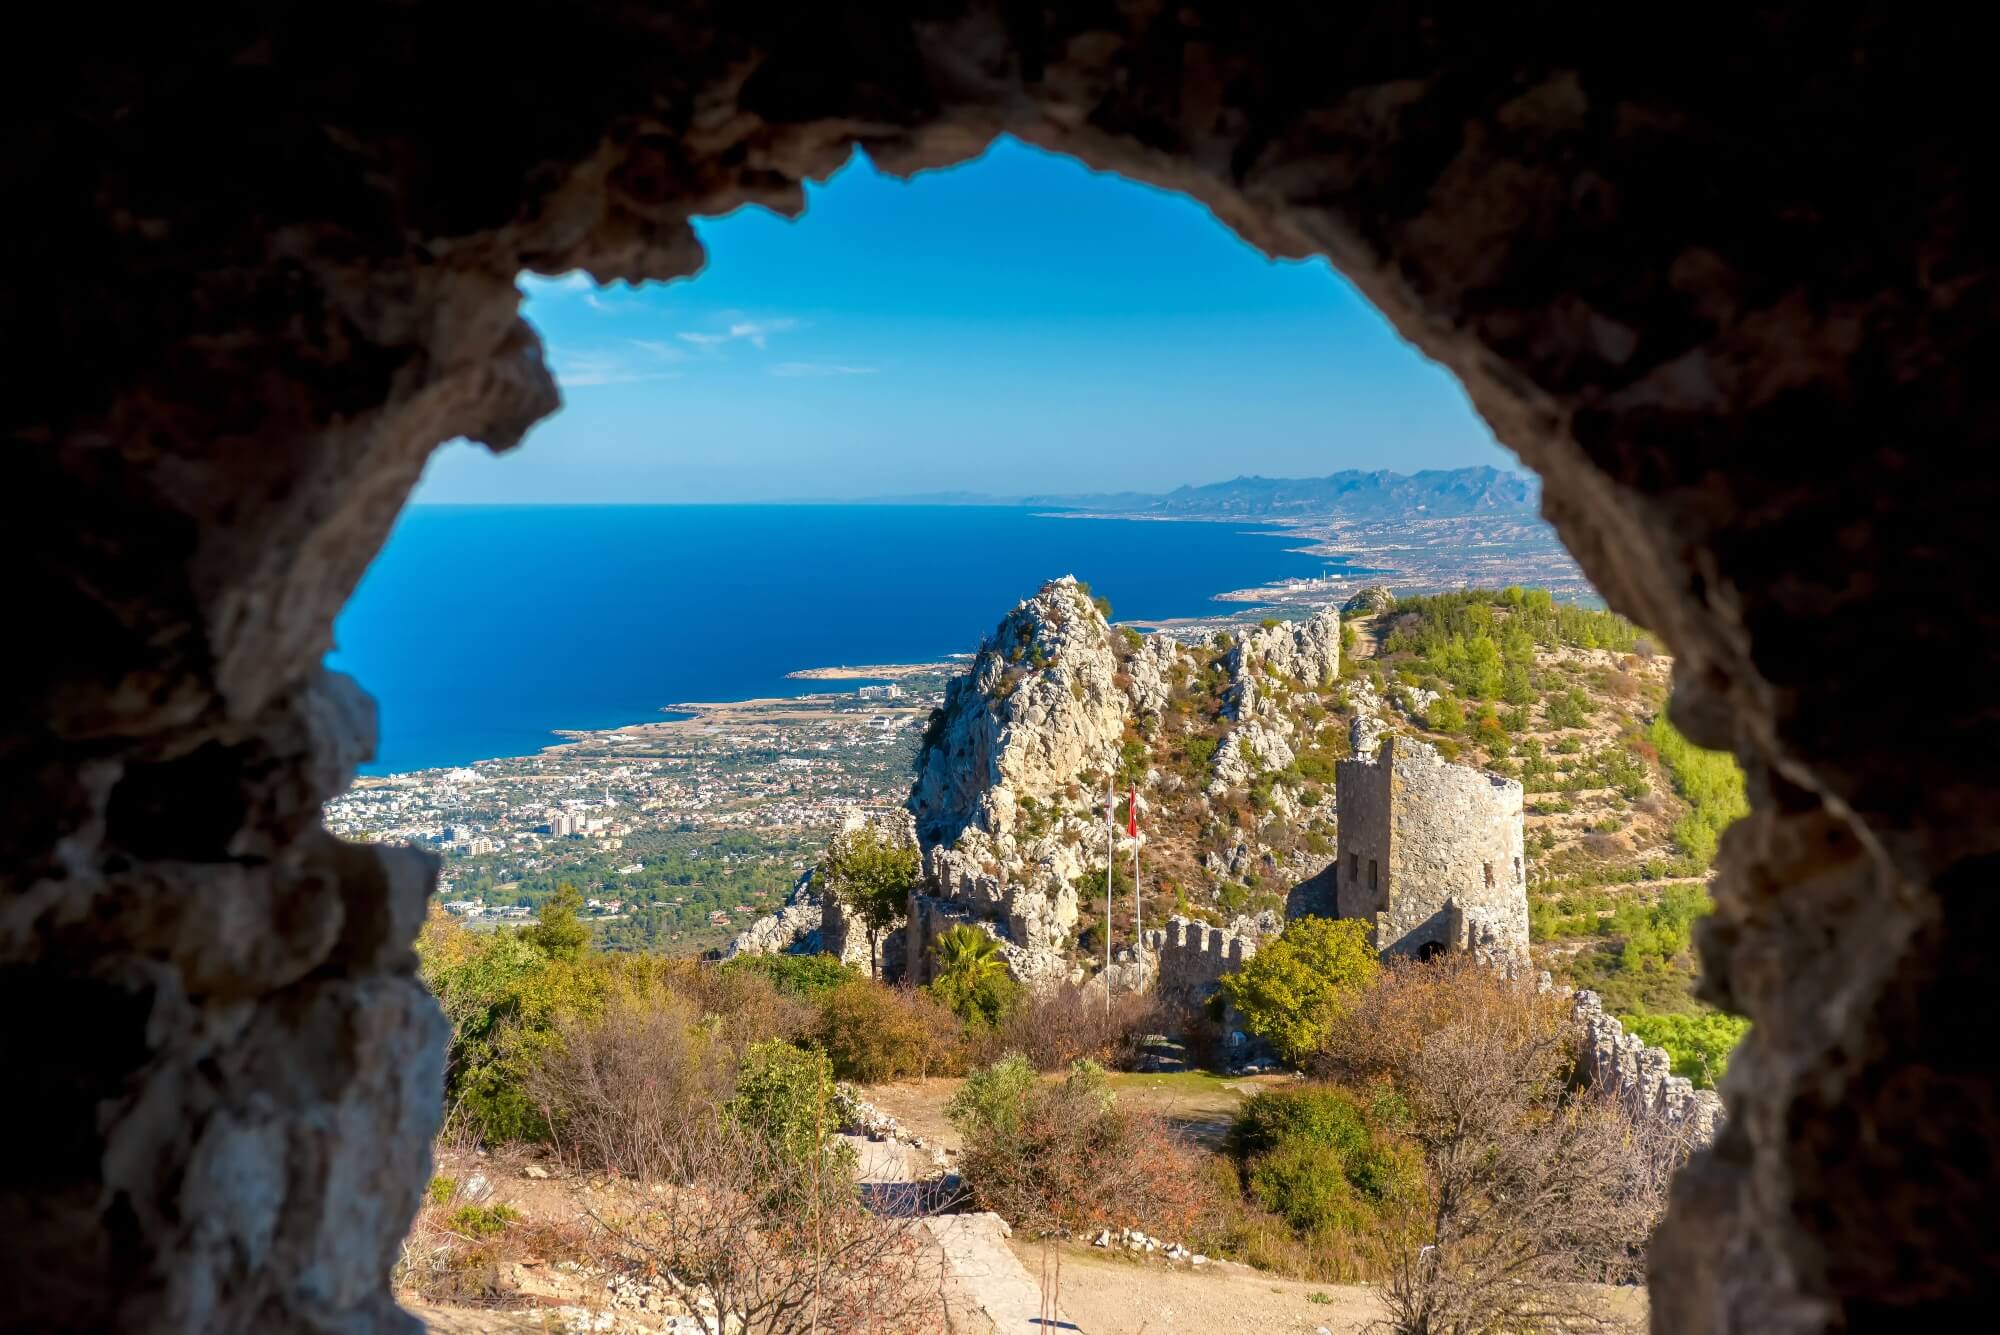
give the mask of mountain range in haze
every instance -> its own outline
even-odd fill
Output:
[[[1135,492],[1001,496],[960,491],[864,498],[867,504],[1018,505],[1065,510],[1188,517],[1221,517],[1386,519],[1406,515],[1445,517],[1536,513],[1539,500],[1539,480],[1531,475],[1482,466],[1404,474],[1388,470],[1345,470],[1317,478],[1286,479],[1245,476],[1222,482],[1183,486],[1164,493]]]

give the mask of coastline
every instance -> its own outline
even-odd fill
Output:
[[[1295,577],[1207,594],[1211,610],[1161,618],[1125,618],[1117,624],[1150,631],[1198,632],[1263,612],[1303,612],[1341,601],[1363,584],[1385,582],[1413,592],[1486,585],[1485,567],[1506,566],[1514,581],[1535,580],[1538,572],[1517,566],[1524,546],[1545,561],[1551,552],[1567,564],[1567,555],[1552,538],[1539,544],[1531,540],[1548,531],[1537,515],[1513,513],[1433,519],[1420,516],[1384,521],[1245,515],[1190,515],[1122,512],[1035,511],[1040,517],[1234,525],[1249,533],[1289,540],[1286,553],[1324,560],[1332,568],[1315,578]],[[550,728],[541,747],[463,762],[370,775],[374,780],[572,752],[580,748],[617,748],[643,745],[646,739],[825,717],[837,701],[852,701],[852,692],[807,691],[801,694],[673,703],[660,706],[653,717],[600,728]],[[873,662],[802,667],[783,673],[786,680],[816,683],[896,684],[924,674],[960,672],[973,656],[969,653],[902,663]],[[910,701],[876,701],[883,713],[903,714],[911,709]]]

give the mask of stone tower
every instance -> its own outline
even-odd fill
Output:
[[[1336,904],[1339,916],[1370,921],[1380,953],[1426,957],[1445,950],[1470,950],[1503,962],[1526,963],[1528,939],[1522,784],[1444,760],[1433,746],[1407,738],[1385,737],[1370,757],[1373,737],[1358,736],[1354,759],[1338,763],[1336,781],[1339,806]]]

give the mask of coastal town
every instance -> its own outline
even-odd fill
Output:
[[[534,906],[561,882],[578,886],[605,946],[690,952],[710,948],[783,898],[849,810],[887,810],[902,803],[923,724],[958,664],[947,663],[805,670],[795,676],[844,688],[785,698],[669,707],[679,717],[602,731],[561,733],[559,742],[535,755],[360,779],[325,808],[328,829],[345,838],[410,843],[439,853],[443,860],[438,897],[448,912],[477,927],[531,918]]]

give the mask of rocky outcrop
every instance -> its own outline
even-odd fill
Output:
[[[1269,680],[1307,691],[1330,688],[1338,677],[1340,662],[1340,619],[1337,611],[1328,607],[1305,620],[1244,631],[1232,647],[1225,663],[1232,679],[1225,702],[1225,713],[1231,720],[1244,720],[1271,710],[1261,709]]]
[[[1167,635],[1157,633],[1144,637],[1139,649],[1126,660],[1125,670],[1131,681],[1127,688],[1134,715],[1160,717],[1166,708],[1171,694],[1175,664],[1183,661],[1181,648]]]
[[[1635,1118],[1667,1130],[1676,1149],[1708,1146],[1725,1116],[1723,1101],[1715,1091],[1696,1089],[1690,1080],[1671,1073],[1672,1057],[1663,1049],[1651,1046],[1625,1030],[1620,1020],[1604,1011],[1600,997],[1586,989],[1574,994],[1573,1013],[1582,1030],[1579,1071],[1593,1086],[1616,1097]]]
[[[1082,788],[1086,776],[1110,774],[1126,727],[1128,705],[1110,629],[1084,587],[1068,576],[1051,582],[1007,615],[979,651],[968,673],[953,681],[925,736],[909,806],[924,859],[925,902],[914,906],[908,952],[912,976],[922,981],[928,968],[928,942],[949,922],[972,917],[995,925],[1014,974],[1030,982],[1066,975],[1066,950],[1077,919],[1078,885],[1092,866],[1103,868],[1097,795]]]
[[[1360,588],[1342,604],[1340,610],[1343,615],[1354,616],[1373,615],[1391,611],[1395,605],[1395,598],[1392,592],[1384,586],[1373,585]]]
[[[1287,739],[1293,725],[1281,718],[1266,720],[1253,718],[1231,729],[1218,746],[1213,760],[1208,791],[1211,796],[1218,796],[1232,788],[1245,786],[1267,771],[1284,769],[1293,763],[1295,754]]]
[[[819,952],[823,914],[819,896],[812,889],[813,872],[809,869],[796,882],[785,904],[773,913],[761,916],[737,934],[721,953],[724,961],[742,955],[811,954]]]

